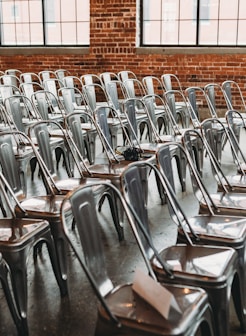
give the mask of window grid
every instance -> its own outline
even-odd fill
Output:
[[[89,46],[89,33],[90,25],[89,0],[83,0],[83,3],[79,0],[0,0],[0,46],[4,47],[15,46],[53,46],[57,47],[72,46]]]
[[[246,41],[244,34],[246,27],[246,17],[241,13],[245,13],[246,7],[245,0],[234,0],[228,3],[228,0],[156,0],[142,0],[140,3],[140,46],[151,46],[192,47],[196,46],[203,47],[245,47]]]

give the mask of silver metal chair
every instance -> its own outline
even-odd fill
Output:
[[[205,293],[199,289],[195,289],[191,287],[184,287],[171,284],[167,285],[163,283],[162,286],[170,292],[177,301],[180,308],[180,315],[171,308],[168,317],[164,318],[149,304],[134,292],[132,283],[125,283],[117,285],[113,285],[113,281],[110,277],[108,271],[108,260],[103,247],[98,217],[96,211],[92,186],[86,186],[75,190],[67,196],[63,203],[69,202],[77,225],[77,233],[80,245],[75,244],[66,225],[66,220],[63,214],[63,205],[61,211],[64,233],[68,242],[78,259],[80,265],[84,271],[100,303],[98,307],[98,316],[95,333],[96,336],[103,335],[145,335],[194,336],[199,329],[203,336],[210,336],[214,335],[213,322],[213,317]],[[118,190],[111,185],[109,185],[116,194],[120,201],[129,221],[133,222],[128,209]],[[150,275],[155,279],[155,277],[147,259],[145,257],[145,261]]]
[[[151,228],[148,217],[148,211],[142,194],[143,192],[140,179],[141,163],[134,163],[122,174],[122,182],[126,199],[135,219],[137,229],[146,254],[151,262],[152,267],[159,281],[174,284],[182,284],[200,287],[206,290],[214,315],[216,330],[216,336],[229,335],[229,320],[230,292],[235,300],[236,308],[242,329],[245,330],[246,325],[245,306],[245,281],[244,272],[239,269],[238,256],[235,250],[231,247],[211,245],[200,245],[193,243],[187,234],[185,226],[179,211],[178,202],[168,186],[169,180],[160,174],[159,176],[165,190],[172,209],[171,215],[174,220],[178,220],[180,227],[184,230],[184,235],[187,239],[185,244],[178,244],[161,248],[158,253],[151,236]],[[163,145],[163,148],[167,148],[170,156],[169,145]]]

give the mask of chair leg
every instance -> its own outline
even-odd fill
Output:
[[[9,252],[3,252],[3,256],[9,266],[11,274],[11,280],[15,299],[17,308],[21,321],[21,329],[26,331],[25,335],[28,335],[27,312],[27,298],[28,294],[27,287],[27,273],[26,264],[29,248],[25,248],[20,251],[16,251],[15,256],[13,256],[13,251]]]
[[[27,336],[28,334],[28,329],[27,324],[23,322],[17,310],[17,308],[14,302],[11,291],[9,287],[8,279],[8,275],[9,273],[11,277],[11,275],[7,266],[3,261],[1,261],[0,268],[1,268],[0,273],[0,278],[2,285],[3,290],[8,304],[9,309],[11,313],[12,317],[17,329],[18,333],[19,336]]]
[[[241,330],[244,334],[246,331],[246,292],[245,271],[245,265],[244,268],[238,271],[244,274],[242,275],[244,276],[236,276],[233,282],[232,289],[232,295],[235,309],[238,319],[240,323]],[[241,279],[241,283],[239,279],[239,277]]]
[[[67,293],[67,288],[66,279],[63,278],[61,273],[59,267],[58,259],[56,254],[54,242],[50,232],[46,232],[45,236],[43,237],[45,240],[49,255],[51,263],[54,273],[56,279],[60,289],[61,295],[61,296],[65,296]]]
[[[55,249],[58,261],[59,268],[59,272],[63,281],[60,284],[60,291],[62,296],[66,295],[68,291],[67,284],[67,259],[66,252],[67,242],[65,237],[60,227],[61,223],[58,221],[51,221],[49,222],[53,240],[54,238]]]

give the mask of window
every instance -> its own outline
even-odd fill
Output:
[[[235,0],[231,1],[227,0],[141,0],[141,25],[140,42],[141,46],[220,46],[246,46],[245,32],[246,26],[246,0]]]
[[[0,24],[1,30],[0,39],[1,37],[0,45],[3,46],[89,46],[89,20],[90,16],[89,9],[89,0],[13,0],[0,0]]]

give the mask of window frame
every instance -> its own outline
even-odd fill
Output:
[[[138,8],[137,12],[139,13],[138,20],[138,24],[139,30],[137,36],[137,41],[138,45],[137,50],[139,54],[145,54],[144,48],[148,48],[151,52],[155,53],[158,49],[163,53],[168,54],[168,50],[172,50],[176,53],[181,53],[187,50],[196,50],[203,49],[208,51],[208,53],[214,53],[216,49],[220,53],[225,51],[223,50],[227,50],[231,53],[234,53],[233,49],[235,49],[237,53],[245,53],[246,44],[212,44],[199,44],[199,24],[196,25],[196,42],[193,44],[172,44],[150,43],[144,43],[144,0],[137,0]],[[196,21],[198,21],[202,25],[204,21],[208,21],[208,19],[199,21],[199,6],[197,6],[197,17]],[[238,10],[237,21],[237,28],[240,21],[239,16],[239,12]],[[202,4],[202,0],[197,0],[198,4]],[[237,41],[238,39],[238,27],[236,31],[237,35]],[[240,4],[240,0],[239,0],[238,5],[238,9]],[[220,20],[218,18],[217,22]]]
[[[43,27],[41,27],[43,43],[39,43],[33,44],[30,38],[30,31],[28,38],[28,43],[23,44],[16,41],[16,32],[15,34],[15,38],[12,42],[6,43],[2,43],[3,37],[1,30],[5,23],[7,27],[10,22],[6,22],[0,23],[0,49],[11,48],[14,52],[15,48],[26,50],[24,49],[27,48],[33,50],[37,48],[43,48],[52,50],[57,51],[57,49],[64,50],[66,47],[66,51],[70,49],[74,51],[76,49],[88,49],[90,45],[90,1],[88,0],[89,12],[88,20],[77,20],[77,11],[73,21],[70,23],[75,23],[76,27],[75,28],[76,32],[78,28],[77,26],[79,22],[88,24],[88,35],[86,38],[88,41],[88,43],[68,43],[62,42],[62,30],[62,26],[68,21],[62,21],[62,19],[54,21],[54,24],[58,23],[59,25],[60,33],[59,38],[56,40],[61,42],[48,43],[47,38],[47,28],[50,24],[49,20],[45,17],[45,5],[46,0],[40,0],[41,9],[42,11],[41,15],[42,21],[38,23]],[[18,11],[17,5],[14,0],[10,4],[14,9],[14,13],[16,13],[16,9]],[[0,21],[2,16],[2,5],[5,1],[0,0]],[[27,23],[29,26],[35,21],[31,21],[29,16]],[[17,25],[17,21],[14,17],[14,26],[16,30]],[[60,6],[62,5],[61,0],[58,0]],[[77,0],[73,0],[75,1],[74,5],[77,6]],[[27,0],[27,4],[29,8],[29,1],[33,0]],[[24,54],[29,54],[28,52]],[[58,54],[59,52],[54,52]],[[11,10],[12,13],[12,7]]]

